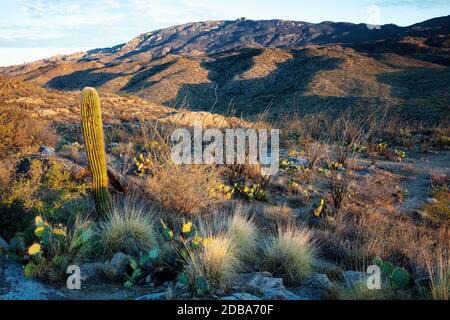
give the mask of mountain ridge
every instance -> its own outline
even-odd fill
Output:
[[[450,66],[450,16],[428,20],[408,27],[387,25],[371,30],[363,24],[323,22],[319,24],[281,20],[259,20],[211,21],[181,25],[142,34],[125,44],[105,49],[97,49],[68,56],[60,56],[28,64],[0,69],[0,74],[19,78],[48,88],[62,90],[79,90],[85,86],[93,86],[105,92],[136,95],[167,107],[184,107],[197,111],[213,111],[218,113],[248,116],[262,112],[269,106],[274,114],[322,110],[324,105],[336,110],[348,107],[358,110],[380,107],[384,107],[405,112],[413,118],[421,118],[431,115],[433,119],[439,119],[448,114]]]

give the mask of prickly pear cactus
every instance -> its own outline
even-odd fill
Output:
[[[406,269],[402,268],[396,267],[392,272],[390,276],[391,282],[391,287],[394,289],[403,289],[407,287],[410,282],[411,278],[410,275]]]
[[[111,198],[108,189],[108,181],[106,159],[101,109],[99,96],[95,88],[84,88],[82,92],[81,103],[82,127],[83,135],[87,157],[89,162],[89,166],[93,176],[93,193],[97,211],[99,215],[104,216],[109,211],[111,204]]]

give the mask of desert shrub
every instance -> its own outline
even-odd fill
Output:
[[[427,268],[430,280],[430,290],[431,298],[435,300],[449,300],[450,294],[450,260],[448,256],[448,250],[442,250],[438,251],[434,258],[427,261]]]
[[[4,174],[2,180],[7,179],[8,183],[6,188],[0,188],[0,226],[7,234],[3,236],[10,237],[16,232],[24,230],[30,223],[33,214],[44,214],[53,222],[58,222],[73,223],[76,216],[80,213],[89,210],[90,204],[87,196],[87,184],[76,180],[69,172],[64,169],[63,165],[55,160],[24,160],[18,165],[12,162],[7,169],[3,169]],[[9,177],[4,176],[7,170]]]
[[[153,175],[148,177],[146,181],[146,191],[153,200],[160,202],[163,207],[178,213],[197,214],[201,212],[206,206],[212,202],[209,196],[209,191],[212,185],[216,184],[216,173],[212,168],[203,166],[179,166],[168,164],[162,167]]]
[[[55,131],[50,128],[49,124],[41,119],[33,118],[29,117],[26,111],[17,107],[9,105],[0,105],[0,158],[2,159],[14,154],[30,151],[41,145],[52,146],[56,143],[57,139]]]
[[[316,247],[312,241],[312,236],[311,232],[305,229],[291,226],[283,229],[279,229],[278,235],[271,241],[267,243],[264,249],[264,257],[263,268],[275,274],[276,276],[281,277],[289,284],[298,284],[303,278],[312,273],[314,265],[316,261],[318,252]]]
[[[344,200],[348,197],[350,189],[351,184],[353,180],[353,173],[349,170],[339,170],[344,167],[339,163],[333,163],[327,167],[323,169],[323,173],[326,181],[326,185],[330,193],[331,197],[333,201],[334,208],[333,213],[334,216],[338,214],[344,204]]]
[[[128,198],[121,202],[115,202],[110,212],[105,221],[101,223],[99,227],[100,241],[104,249],[106,256],[111,256],[115,253],[120,252],[133,256],[138,257],[141,252],[147,252],[151,249],[158,247],[158,235],[155,226],[156,208],[151,206],[146,206],[133,199]]]
[[[81,151],[83,149],[83,145],[82,145],[77,142],[73,142],[75,143],[67,144],[63,145],[60,152],[63,157],[70,159],[77,163],[79,163],[83,160],[85,159],[84,153],[83,155]]]

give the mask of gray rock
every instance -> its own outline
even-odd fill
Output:
[[[311,287],[309,286],[301,286],[293,290],[293,294],[295,294],[296,299],[292,299],[295,300],[309,300],[316,301],[325,300],[328,298],[328,294],[326,290]]]
[[[332,288],[333,284],[332,283],[329,279],[327,275],[323,274],[315,274],[308,276],[302,281],[301,285],[324,290],[328,290]]]
[[[288,160],[296,166],[304,168],[308,167],[309,163],[310,162],[306,159],[302,157],[292,157]]]
[[[23,265],[9,259],[3,259],[0,262],[0,300],[32,300],[65,299],[65,295],[60,291],[52,288],[33,279],[30,279],[24,276],[23,271]]]
[[[426,202],[431,205],[438,203],[438,200],[434,198],[429,198],[425,200],[427,201]]]
[[[266,272],[259,273],[243,274],[238,274],[232,279],[231,284],[231,288],[236,291],[249,293],[253,295],[263,296],[264,300],[286,300],[288,299],[285,287],[284,287],[282,278],[274,278],[270,273]]]
[[[0,249],[5,252],[7,252],[9,250],[9,246],[7,242],[0,236]]]
[[[55,149],[51,147],[44,146],[40,146],[39,149],[39,151],[42,156],[49,157],[55,156]]]
[[[366,274],[362,272],[352,271],[347,271],[342,274],[344,282],[348,285],[354,285],[354,284],[364,280],[366,278]]]
[[[167,292],[163,292],[159,293],[153,293],[143,296],[139,297],[136,299],[134,300],[145,301],[151,301],[162,300],[166,300],[167,298]]]
[[[127,255],[121,252],[114,254],[113,258],[110,261],[105,267],[105,271],[108,276],[113,280],[118,281],[122,281],[125,275],[130,262],[130,257]]]
[[[286,292],[287,300],[294,301],[296,301],[305,300],[305,299],[290,291],[286,290]]]
[[[85,281],[95,279],[104,269],[105,265],[102,263],[86,263],[81,265],[80,266],[80,270],[81,280]]]
[[[260,298],[254,295],[247,293],[233,293],[232,295],[224,297],[223,297],[219,300],[231,300],[248,301],[256,301],[261,300]]]

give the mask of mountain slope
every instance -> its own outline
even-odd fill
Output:
[[[448,116],[450,48],[450,16],[431,20],[404,28],[392,25],[370,30],[363,24],[325,22],[318,24],[280,20],[260,21],[245,20],[192,23],[143,34],[124,45],[65,56],[55,57],[29,64],[0,69],[0,73],[47,87],[62,90],[79,90],[85,86],[96,86],[105,92],[136,95],[161,105],[247,116],[257,114],[269,107],[272,115],[295,111],[310,112],[330,108],[338,110],[349,107],[362,111],[372,107],[395,108],[411,118],[437,120]]]

